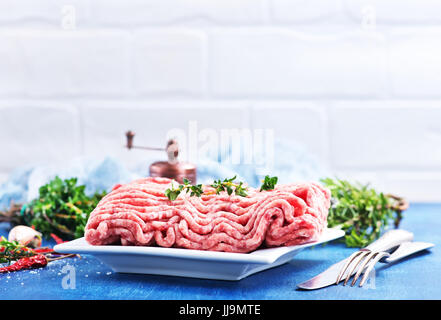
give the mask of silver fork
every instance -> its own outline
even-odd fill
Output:
[[[354,286],[361,274],[364,274],[359,284],[361,288],[366,281],[370,273],[377,262],[392,263],[420,251],[428,249],[435,245],[432,243],[424,242],[404,241],[393,252],[392,254],[386,251],[372,250],[372,248],[367,247],[352,254],[347,260],[336,279],[336,285],[340,282],[346,274],[344,285],[346,285],[352,275],[355,273],[355,275],[350,286]]]
[[[385,257],[390,257],[390,253],[383,251],[373,251],[367,248],[364,248],[352,254],[348,259],[348,260],[341,270],[337,278],[336,283],[337,284],[341,281],[345,274],[348,269],[349,271],[344,282],[345,286],[349,280],[356,270],[355,275],[350,286],[354,286],[359,277],[363,272],[363,276],[360,282],[359,286],[362,287],[367,279],[375,264],[380,260]],[[354,261],[354,264],[350,270],[349,268]]]
[[[389,255],[388,251],[396,248],[400,245],[405,242],[413,241],[413,234],[405,230],[396,229],[387,232],[377,240],[366,247],[355,252],[349,257],[337,276],[335,284],[339,284],[348,270],[344,284],[345,286],[352,275],[356,273],[355,277],[351,284],[353,286],[366,268],[366,270],[360,283],[361,287],[365,282],[374,265],[381,259]],[[350,269],[352,262],[355,262]],[[361,267],[357,268],[360,264],[361,262]]]

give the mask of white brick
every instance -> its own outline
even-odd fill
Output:
[[[272,17],[274,21],[286,23],[307,23],[316,24],[343,23],[347,23],[349,20],[346,13],[343,9],[342,0],[316,0],[312,1],[304,0],[272,0],[271,5]]]
[[[204,93],[206,84],[206,51],[205,44],[206,40],[204,34],[196,31],[167,31],[148,31],[136,33],[133,46],[133,57],[132,61],[134,85],[135,90],[140,93],[155,94],[171,93],[184,94],[199,94]]]
[[[296,33],[278,29],[262,29],[251,30],[218,31],[213,35],[211,51],[211,82],[214,93],[220,96],[293,96],[321,98],[325,97],[356,96],[369,97],[383,95],[385,88],[384,70],[385,56],[382,37],[369,33],[353,33],[344,35],[320,37]]]
[[[73,6],[75,13],[75,18],[77,25],[82,25],[84,21],[88,19],[88,15],[87,0],[70,0],[66,2],[62,2],[55,0],[2,0],[0,3],[0,24],[9,24],[18,25],[21,27],[26,26],[53,26],[62,27],[62,20],[68,11],[62,11],[68,6]]]
[[[263,0],[177,0],[160,1],[154,0],[95,0],[90,2],[92,23],[99,25],[122,26],[150,25],[155,24],[168,24],[172,23],[177,24],[188,23],[207,24],[229,24],[258,23],[263,21],[265,14]]]
[[[120,33],[66,31],[47,31],[37,29],[32,31],[0,32],[0,71],[0,95],[11,95],[39,97],[73,95],[120,95],[126,93],[128,88],[128,42],[126,36]]]
[[[377,190],[386,192],[383,187],[381,177],[383,173],[378,171],[356,170],[335,170],[329,174],[330,177],[340,179],[347,180],[353,183],[365,185],[369,185]]]
[[[0,169],[5,170],[9,170],[22,165],[47,164],[61,163],[81,153],[81,144],[79,138],[79,120],[78,113],[76,108],[62,103],[48,102],[2,102],[0,105],[0,144],[2,147],[2,155],[0,158]]]
[[[439,203],[441,200],[441,171],[396,172],[392,171],[385,174],[383,176],[384,183],[383,184],[388,193],[392,193],[403,197],[412,202],[435,202]]]
[[[392,194],[403,197],[411,202],[441,202],[441,171],[420,170],[412,171],[397,171],[393,170],[378,170],[374,171],[356,170],[337,170],[333,176],[353,182],[357,182],[363,184],[368,184],[378,191],[388,194]]]
[[[280,101],[276,102],[272,101],[270,102],[263,102],[254,104],[252,111],[252,124],[254,129],[273,129],[275,140],[287,140],[295,144],[302,145],[309,152],[315,156],[322,162],[326,164],[328,143],[327,142],[327,122],[326,115],[323,109],[326,106],[322,103],[307,101]]]
[[[421,29],[395,31],[390,33],[389,50],[390,78],[391,77],[392,92],[395,97],[420,97],[424,98],[431,97],[441,97],[441,43],[439,40],[441,37],[441,29],[437,28],[425,28]]]
[[[185,133],[189,133],[189,121],[196,121],[198,131],[205,129],[214,129],[218,134],[220,129],[227,128],[241,128],[249,126],[247,103],[241,102],[160,101],[154,100],[139,102],[113,102],[109,101],[87,102],[82,106],[83,130],[85,150],[85,155],[98,156],[110,155],[124,160],[126,164],[133,165],[146,159],[146,168],[149,168],[147,159],[166,160],[166,153],[155,151],[133,150],[129,151],[124,147],[126,143],[125,133],[130,129],[136,133],[134,144],[143,146],[158,147],[164,147],[166,143],[166,137],[168,132],[173,129],[182,129]],[[185,141],[178,141],[181,146],[180,159],[184,160],[190,157],[188,150],[190,137],[186,134]],[[202,146],[204,142],[199,140],[198,146]]]
[[[372,9],[375,14],[378,25],[391,24],[391,25],[400,23],[407,24],[426,24],[441,23],[441,18],[440,14],[441,10],[441,3],[437,0],[345,0],[345,8],[349,15],[354,19],[361,22],[363,18],[363,14],[366,14],[366,8]]]
[[[378,168],[399,170],[400,169],[418,169],[441,168],[441,132],[439,125],[441,117],[441,101],[354,101],[337,103],[330,113],[331,152],[334,165],[338,168],[356,168],[361,169]]]

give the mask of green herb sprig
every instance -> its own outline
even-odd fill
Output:
[[[248,195],[246,191],[246,189],[243,185],[243,182],[235,183],[236,176],[233,177],[233,178],[221,180],[222,179],[216,180],[215,180],[213,184],[209,185],[212,187],[216,190],[216,194],[220,194],[220,192],[226,191],[228,195],[234,194],[233,193],[233,192],[237,195],[244,197]]]
[[[186,193],[190,193],[190,196],[195,196],[200,197],[204,192],[202,184],[195,185],[191,185],[191,181],[185,178],[183,179],[183,184],[176,187],[172,184],[171,188],[165,189],[165,195],[169,200],[174,201],[182,192]],[[228,195],[236,194],[236,195],[245,197],[247,196],[246,189],[242,181],[238,183],[234,182],[236,175],[233,178],[221,180],[215,180],[210,186],[215,189],[216,194],[220,194],[220,192],[226,191]]]
[[[266,190],[273,190],[278,181],[278,177],[271,177],[267,175],[266,175],[263,181],[263,183],[260,189],[260,192]]]
[[[39,197],[22,207],[22,223],[29,226],[33,226],[48,239],[52,233],[60,237],[64,240],[68,240],[84,236],[84,230],[90,213],[97,205],[106,192],[97,192],[90,196],[85,195],[85,185],[77,185],[77,178],[72,178],[63,180],[58,177],[56,177],[47,184],[40,187],[39,192]]]
[[[1,236],[0,241],[0,263],[10,263],[13,261],[18,260],[25,257],[30,257],[36,254],[34,251],[24,246],[19,244],[18,241],[9,241],[3,236]]]
[[[247,192],[247,188],[245,187],[243,182],[235,182],[237,176],[231,178],[221,179],[215,180],[210,186],[215,189],[216,194],[220,194],[222,192],[227,192],[228,195],[232,195],[233,193],[239,196],[246,197],[248,196]],[[184,178],[183,181],[184,183],[176,187],[172,184],[171,188],[165,189],[165,194],[168,199],[172,201],[176,200],[176,199],[182,191],[186,193],[190,192],[190,196],[195,196],[200,197],[204,192],[203,185],[191,185],[191,183],[188,179]],[[269,190],[273,190],[278,181],[278,177],[271,177],[267,175],[264,179],[260,191]]]
[[[181,192],[185,193],[190,192],[190,196],[195,196],[200,197],[203,193],[203,185],[201,184],[195,185],[191,185],[191,181],[185,178],[183,180],[183,184],[179,185],[176,189],[172,183],[172,188],[166,189],[165,194],[169,200],[174,201],[178,197]]]
[[[356,184],[343,180],[327,178],[321,180],[324,185],[331,190],[332,199],[327,221],[329,227],[339,227],[346,232],[344,240],[348,247],[363,247],[375,240],[381,235],[382,231],[386,228],[394,221],[397,227],[401,219],[401,210],[397,207],[395,199],[371,188],[367,185]]]

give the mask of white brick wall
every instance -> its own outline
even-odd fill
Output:
[[[441,169],[441,130],[440,126],[441,114],[441,101],[419,101],[417,106],[414,101],[389,101],[356,101],[335,103],[330,113],[330,130],[332,157],[333,164],[336,168],[367,169],[386,169],[391,168],[409,170]]]
[[[128,88],[128,50],[127,36],[118,32],[98,32],[37,30],[27,31],[22,30],[0,32],[0,41],[1,45],[0,54],[0,94],[6,97],[10,95],[36,97],[48,97],[78,95],[101,95],[112,96],[124,94]]]
[[[254,103],[251,112],[251,121],[254,128],[269,129],[273,129],[275,137],[294,141],[305,146],[306,150],[320,158],[324,163],[328,163],[328,156],[327,131],[328,133],[326,112],[327,104],[322,101],[300,101],[292,100],[290,101],[272,101],[258,102]]]
[[[45,101],[32,102],[30,101],[2,101],[0,104],[0,144],[1,148],[0,167],[1,171],[6,172],[11,170],[18,166],[23,166],[35,164],[43,164],[47,162],[61,163],[65,160],[80,154],[81,150],[79,113],[77,108],[70,104],[57,102]]]
[[[437,98],[441,97],[441,57],[438,53],[441,49],[441,27],[433,27],[431,28],[416,28],[412,29],[406,28],[398,29],[394,29],[389,32],[389,43],[388,47],[389,59],[390,75],[392,90],[391,94],[397,97],[414,98]]]
[[[213,33],[211,58],[212,70],[212,83],[213,91],[216,96],[224,96],[245,97],[249,96],[310,97],[318,98],[337,97],[376,97],[384,95],[385,83],[385,61],[386,55],[383,38],[375,34],[360,32],[331,36],[316,36],[278,28],[274,29],[266,28],[256,30],[237,30],[221,31]]]
[[[74,0],[63,3],[55,0],[3,0],[0,4],[0,183],[14,167],[34,163],[52,163],[83,155],[90,156],[113,155],[130,164],[147,154],[124,150],[124,132],[130,128],[137,133],[136,142],[160,146],[169,127],[187,129],[189,121],[196,120],[199,128],[272,128],[277,138],[291,139],[301,144],[322,161],[323,166],[339,176],[370,182],[386,191],[398,193],[414,201],[441,201],[441,2],[436,0],[97,0]]]
[[[172,30],[156,31],[149,31],[137,32],[133,39],[132,61],[131,62],[134,89],[137,93],[149,95],[162,94],[196,95],[203,96],[206,91],[206,37],[204,33],[200,31],[186,30]]]
[[[440,7],[439,1],[435,0],[344,0],[344,6],[350,17],[358,21],[362,18],[363,8],[373,8],[376,14],[377,23],[390,25],[401,24],[416,24],[420,25],[431,24],[441,24]]]
[[[343,0],[318,0],[314,1],[302,0],[272,0],[272,8],[271,12],[274,22],[279,23],[315,24],[343,23],[351,20],[350,19],[343,9]]]
[[[90,3],[91,18],[91,24],[99,26],[111,26],[126,27],[156,25],[181,24],[201,25],[214,23],[215,24],[238,25],[262,23],[266,14],[264,4],[266,0],[166,0],[162,1],[152,0],[97,0]]]
[[[149,158],[154,157],[165,160],[165,155],[161,152],[146,153],[146,151],[134,150],[129,151],[123,147],[126,142],[125,134],[128,129],[136,132],[135,145],[146,145],[154,147],[165,147],[167,133],[172,128],[181,129],[189,133],[189,121],[196,121],[198,130],[209,128],[217,130],[225,128],[239,128],[244,125],[248,126],[248,105],[244,102],[205,102],[188,100],[183,102],[177,101],[146,100],[133,102],[89,101],[81,103],[81,114],[83,126],[84,151],[86,155],[99,156],[105,153],[122,159],[128,164],[137,163],[143,157]],[[188,148],[184,141],[180,141],[181,152],[179,157],[187,158]]]
[[[76,22],[81,25],[93,18],[89,14],[89,0],[72,0],[64,2],[57,0],[5,0],[0,2],[0,23],[8,27],[31,29],[37,26],[40,28],[55,27],[53,26],[60,27],[62,24],[62,18],[65,16],[67,7],[73,6],[76,13]]]

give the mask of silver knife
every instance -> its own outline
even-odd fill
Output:
[[[399,246],[404,243],[413,241],[413,234],[408,231],[400,229],[395,229],[387,232],[377,240],[372,243],[365,248],[374,251],[388,251],[393,249]],[[349,258],[347,258],[333,265],[323,272],[313,278],[302,283],[297,285],[300,289],[312,290],[321,288],[329,286],[335,284],[338,275],[344,265],[345,265]],[[407,252],[406,256],[410,254],[406,251]],[[400,257],[403,258],[404,256]]]

